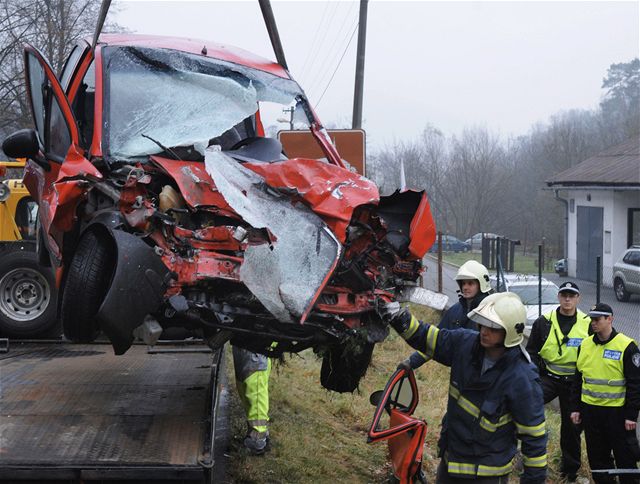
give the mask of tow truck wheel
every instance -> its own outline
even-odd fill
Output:
[[[24,251],[11,251],[1,254],[0,262],[0,334],[12,337],[30,337],[37,336],[51,328],[56,323],[56,310],[57,292],[52,271],[39,265],[37,256],[34,252]]]
[[[115,261],[115,249],[107,237],[95,231],[88,231],[82,236],[69,268],[62,296],[61,311],[61,320],[64,333],[67,338],[74,342],[87,343],[94,341],[98,335],[100,330],[97,315],[111,282]]]

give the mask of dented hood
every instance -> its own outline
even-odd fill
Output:
[[[247,163],[245,166],[263,177],[268,185],[279,190],[295,194],[304,200],[312,209],[316,213],[320,215],[342,243],[346,238],[346,230],[351,220],[354,209],[361,205],[370,204],[375,205],[379,202],[380,198],[377,186],[371,181],[360,175],[322,161],[299,158],[270,163]]]

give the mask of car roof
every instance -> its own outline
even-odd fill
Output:
[[[291,79],[289,73],[279,64],[256,55],[250,52],[237,47],[219,44],[208,40],[162,36],[130,34],[102,34],[99,38],[100,45],[123,46],[131,46],[174,50],[222,60],[264,71],[286,79]]]
[[[538,285],[538,276],[531,274],[505,274],[504,278],[508,286]],[[554,286],[558,287],[555,283],[543,277],[541,280],[543,286]],[[495,282],[497,280],[495,275],[491,275],[491,280]]]

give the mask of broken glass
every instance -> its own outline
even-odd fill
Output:
[[[336,264],[341,252],[341,245],[323,221],[307,207],[300,203],[294,204],[289,197],[268,187],[260,176],[220,151],[206,150],[204,167],[227,202],[244,220],[255,228],[266,228],[276,237],[273,246],[265,245],[250,246],[246,249],[239,276],[247,287],[278,320],[286,322],[299,322],[314,302],[314,298],[321,289]]]
[[[106,53],[108,70],[107,81],[107,121],[105,127],[108,139],[108,150],[111,158],[125,159],[162,152],[160,147],[142,134],[157,140],[167,147],[201,145],[222,134],[256,112],[260,101],[274,102],[285,105],[290,105],[301,92],[297,83],[256,69],[216,59],[165,49],[122,47],[108,47]]]

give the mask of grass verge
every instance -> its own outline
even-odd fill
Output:
[[[236,391],[231,392],[231,424],[232,434],[229,452],[231,456],[228,472],[231,482],[245,483],[352,482],[387,483],[392,474],[387,457],[387,442],[366,444],[366,434],[370,426],[374,408],[369,402],[369,394],[382,388],[399,362],[406,358],[413,350],[392,331],[389,337],[375,348],[371,366],[355,394],[338,394],[322,389],[319,379],[321,361],[310,351],[288,356],[285,363],[274,365],[270,385],[272,451],[263,456],[256,457],[247,455],[241,446],[245,431],[244,417]],[[421,399],[415,414],[427,421],[428,431],[424,450],[423,465],[429,482],[435,482],[435,473],[438,462],[437,447],[441,419],[446,409],[449,369],[436,363],[428,363],[415,372]],[[547,418],[550,440],[548,447],[550,467],[548,482],[561,482],[558,475],[559,457],[559,416],[555,411],[547,409]],[[439,320],[439,314],[433,311],[413,308],[415,315],[428,322]],[[232,361],[228,353],[229,382],[233,382]]]

